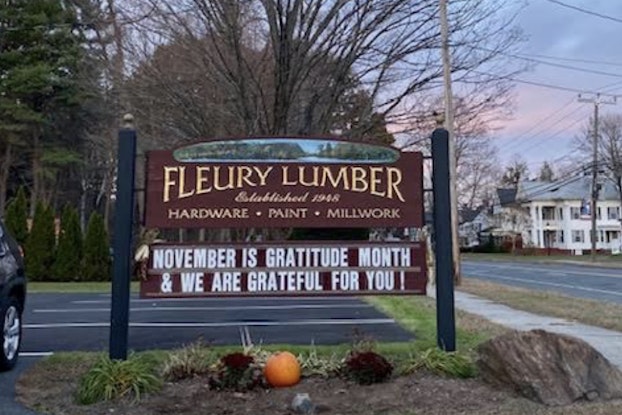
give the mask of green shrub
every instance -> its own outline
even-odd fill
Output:
[[[228,354],[222,357],[214,373],[210,374],[209,383],[210,387],[217,389],[233,390],[242,392],[254,389],[259,386],[265,386],[265,381],[261,367],[256,364],[253,357],[244,353],[237,352]]]
[[[364,351],[362,352],[351,352],[346,359],[342,369],[343,373],[346,377],[355,381],[360,384],[365,385],[382,382],[389,378],[394,368],[388,360],[376,352],[370,351]]]
[[[45,281],[50,279],[51,269],[54,262],[55,254],[55,244],[56,240],[54,222],[54,214],[52,209],[39,202],[36,207],[32,227],[25,246],[25,259],[26,271],[29,277],[33,281]]]
[[[82,272],[83,246],[83,238],[78,213],[74,208],[67,206],[62,210],[58,248],[53,268],[53,276],[55,281],[78,281]]]
[[[192,377],[208,373],[211,366],[215,364],[217,360],[216,354],[213,350],[199,342],[188,345],[179,350],[170,353],[164,364],[163,370],[163,374],[166,379],[173,381]]]
[[[465,378],[474,377],[477,373],[475,365],[469,357],[456,352],[446,352],[437,348],[430,348],[414,358],[412,362],[408,365],[407,372],[412,372],[423,369],[437,374],[460,378]]]
[[[98,361],[80,380],[76,399],[79,404],[88,405],[102,401],[107,401],[124,397],[132,397],[134,402],[138,401],[144,393],[156,392],[161,388],[162,382],[156,374],[156,368],[152,360],[133,355],[124,361],[112,360],[103,355]]]
[[[84,245],[83,279],[87,281],[109,281],[111,266],[108,235],[105,226],[103,217],[95,211],[91,216],[88,222]]]
[[[28,209],[28,204],[25,192],[22,186],[20,187],[15,197],[9,203],[6,210],[5,224],[11,234],[19,244],[23,246],[26,244],[28,237],[28,227],[27,223]]]

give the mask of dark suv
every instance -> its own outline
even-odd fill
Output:
[[[0,354],[0,372],[12,369],[16,364],[21,343],[22,313],[24,307],[26,292],[26,283],[23,259],[19,245],[8,233],[4,225],[0,220],[0,323],[2,327],[3,339]]]

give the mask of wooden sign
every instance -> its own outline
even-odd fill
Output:
[[[331,139],[280,138],[250,138],[200,143],[172,151],[166,150],[151,151],[147,155],[147,170],[145,221],[147,227],[173,228],[282,227],[422,227],[423,223],[422,154],[402,151],[393,148]]]
[[[161,244],[151,246],[147,277],[141,284],[141,297],[257,296],[340,295],[426,294],[425,244],[396,242],[386,243],[364,242],[337,243],[331,242],[303,242],[283,244],[177,245]]]

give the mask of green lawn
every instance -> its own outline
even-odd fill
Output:
[[[436,346],[437,341],[436,334],[436,300],[423,296],[384,296],[382,297],[367,297],[366,301],[396,320],[401,326],[415,334],[416,341],[414,346],[420,351]],[[470,354],[478,344],[496,335],[503,333],[506,329],[480,317],[457,310],[456,315],[456,346],[458,350]]]
[[[28,282],[28,292],[31,293],[111,293],[111,282]],[[139,282],[131,282],[131,291],[137,293],[139,290]]]

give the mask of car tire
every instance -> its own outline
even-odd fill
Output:
[[[19,301],[14,297],[9,297],[0,303],[0,325],[2,329],[2,346],[0,349],[0,371],[6,371],[11,369],[16,365],[21,344],[22,326],[22,311]]]

